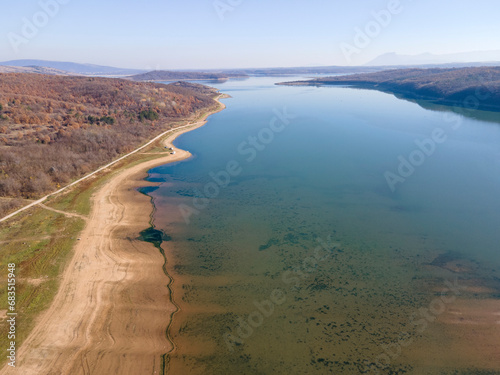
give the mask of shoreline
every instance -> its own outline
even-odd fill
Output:
[[[295,81],[274,83],[277,86],[287,86],[291,87],[295,86],[310,87],[341,87],[365,90],[372,90],[392,95],[399,99],[417,103],[423,102],[429,103],[429,105],[440,106],[444,107],[451,111],[458,109],[463,110],[461,114],[466,115],[469,113],[480,112],[495,114],[500,116],[500,106],[483,105],[477,108],[468,108],[466,105],[467,98],[449,99],[443,97],[419,94],[419,93],[402,89],[396,86],[386,86],[379,84],[378,86],[371,83],[354,81],[336,81],[334,82],[310,80],[311,81]],[[498,120],[492,122],[498,123]]]
[[[34,328],[18,350],[16,368],[3,367],[0,374],[31,374],[50,373],[56,369],[61,374],[112,373],[128,374],[149,373],[162,373],[164,357],[173,347],[166,330],[170,326],[175,307],[170,290],[171,278],[164,272],[165,258],[152,243],[138,240],[139,232],[151,226],[153,213],[151,197],[138,192],[138,188],[153,185],[145,180],[148,171],[154,167],[184,160],[190,157],[191,152],[173,147],[172,142],[180,135],[205,125],[209,116],[223,110],[226,106],[219,100],[227,96],[220,94],[215,100],[218,106],[197,120],[192,120],[172,131],[160,144],[172,148],[177,152],[126,167],[115,174],[94,192],[91,199],[92,208],[87,225],[80,234],[70,259],[61,275],[61,281],[56,295],[48,308],[38,318]]]

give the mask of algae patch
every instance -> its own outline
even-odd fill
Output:
[[[155,247],[160,248],[163,241],[170,241],[172,238],[161,230],[158,230],[153,227],[151,227],[147,229],[140,232],[140,236],[137,238],[140,240],[146,242],[152,243]]]

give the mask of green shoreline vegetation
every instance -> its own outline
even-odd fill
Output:
[[[33,207],[21,213],[0,225],[0,263],[4,277],[0,278],[0,311],[4,318],[0,322],[0,347],[8,349],[10,341],[7,334],[9,326],[4,315],[8,308],[7,291],[7,265],[13,262],[16,266],[16,335],[15,342],[18,349],[35,326],[37,317],[49,307],[58,290],[60,283],[60,277],[72,255],[72,251],[80,233],[85,227],[85,218],[91,211],[91,196],[110,179],[120,172],[135,165],[164,157],[169,153],[160,145],[164,139],[160,139],[139,152],[121,161],[109,170],[103,171],[57,196],[51,197],[45,203],[46,207],[65,212],[60,213],[38,206]],[[173,124],[172,132],[176,132],[177,127],[199,121],[221,109],[220,104],[198,112],[192,117]],[[8,357],[0,356],[0,367],[6,363]],[[75,214],[75,217],[68,217],[64,213]],[[146,228],[144,234],[151,232]]]

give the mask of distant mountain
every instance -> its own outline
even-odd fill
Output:
[[[50,61],[25,59],[23,60],[15,60],[0,62],[0,66],[25,67],[34,67],[32,66],[51,68],[75,74],[84,75],[122,76],[142,73],[146,70],[131,69],[127,69],[89,64],[84,64],[69,62]]]
[[[57,69],[44,67],[34,66],[21,67],[13,66],[6,66],[0,65],[0,73],[31,73],[51,75],[57,75],[66,76],[77,75],[69,72]]]
[[[297,75],[320,74],[342,74],[366,72],[373,72],[382,70],[382,68],[376,67],[350,66],[319,66],[315,67],[287,67],[265,68],[246,69],[234,70],[232,72],[242,72],[250,75],[265,76]]]
[[[167,71],[160,70],[156,71],[153,71],[128,77],[130,79],[137,81],[163,81],[186,80],[226,80],[230,78],[240,78],[247,77],[247,75],[243,73],[227,73],[205,72],[198,72],[192,71],[188,72],[176,71]]]
[[[459,63],[462,67],[464,63],[471,63],[471,66],[485,65],[485,63],[491,63],[489,65],[495,64],[500,65],[500,50],[495,50],[493,51],[480,51],[449,54],[438,55],[429,53],[425,53],[416,55],[403,55],[395,53],[386,53],[365,64],[365,66],[399,66],[418,65],[441,64]]]

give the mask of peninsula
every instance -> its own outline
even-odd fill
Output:
[[[325,77],[304,81],[282,82],[277,85],[299,86],[313,86],[328,85],[349,86],[358,88],[373,89],[398,95],[408,99],[429,101],[435,104],[467,107],[469,109],[476,109],[492,111],[500,111],[500,67],[471,67],[467,68],[455,68],[443,69],[439,68],[419,69],[395,69],[372,73],[346,75],[331,77]]]

